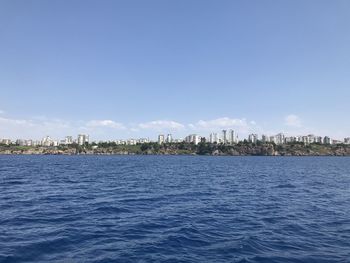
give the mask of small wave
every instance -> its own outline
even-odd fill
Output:
[[[288,183],[289,184],[280,184],[274,187],[275,188],[296,188],[296,186],[292,184]]]
[[[112,214],[128,213],[131,211],[128,209],[119,207],[111,206],[102,206],[93,210],[94,212],[101,213],[101,215]]]

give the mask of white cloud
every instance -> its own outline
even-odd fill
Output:
[[[140,129],[145,129],[154,130],[158,131],[167,129],[168,130],[181,130],[185,128],[186,127],[182,124],[174,121],[162,120],[157,120],[153,121],[144,123],[137,124]]]
[[[0,114],[4,114],[5,112],[6,111],[0,110]]]
[[[125,129],[125,126],[121,123],[116,122],[111,120],[91,120],[86,123],[86,126],[89,128],[95,128],[102,127],[106,128],[121,129]]]
[[[33,122],[29,120],[15,119],[4,118],[0,117],[0,123],[1,125],[14,126],[25,126],[27,127],[34,126]]]
[[[201,120],[194,124],[189,124],[190,129],[199,129],[210,130],[228,128],[244,128],[248,126],[246,119],[234,119],[226,117],[221,117],[223,118],[219,118],[212,120]]]
[[[301,121],[301,120],[297,115],[291,114],[285,117],[285,125],[292,127],[300,128],[302,126]]]
[[[71,132],[74,127],[71,126],[69,122],[64,121],[55,119],[55,120],[40,121],[31,119],[16,119],[6,118],[0,117],[0,136],[14,139],[21,138],[27,138],[38,139],[46,135],[55,136],[53,137],[58,137],[63,134],[67,134],[67,133]]]
[[[92,138],[97,140],[101,139],[108,140],[117,138],[129,138],[146,137],[155,138],[158,132],[167,132],[171,133],[176,137],[183,137],[190,133],[195,133],[206,136],[213,132],[219,133],[224,129],[234,129],[242,139],[250,133],[266,134],[271,135],[281,132],[292,135],[307,134],[314,133],[314,134],[334,136],[340,139],[349,135],[331,130],[324,130],[306,127],[298,116],[293,114],[284,117],[284,126],[279,125],[270,130],[271,126],[266,124],[262,127],[259,122],[242,118],[234,118],[224,117],[213,119],[203,119],[193,123],[185,124],[169,120],[156,120],[148,122],[123,124],[109,119],[92,120],[88,121],[78,120],[74,121],[51,118],[43,116],[39,117],[23,118],[12,118],[5,115],[0,115],[0,138],[20,139],[40,139],[44,136],[48,135],[55,139],[61,139],[68,135],[75,136],[80,133],[84,133],[89,134]]]

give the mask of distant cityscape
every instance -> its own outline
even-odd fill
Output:
[[[283,133],[271,136],[263,134],[259,137],[258,134],[249,134],[247,138],[243,139],[239,139],[238,134],[232,129],[227,130],[222,130],[221,133],[210,133],[207,137],[196,134],[191,134],[184,138],[174,138],[172,134],[159,134],[157,140],[153,141],[148,138],[131,139],[123,140],[124,139],[105,141],[90,141],[89,135],[85,134],[80,134],[75,138],[72,136],[67,136],[61,140],[56,140],[48,136],[44,137],[42,140],[24,139],[10,140],[12,139],[0,139],[0,144],[6,145],[29,146],[40,146],[47,147],[76,144],[81,146],[87,144],[96,144],[104,142],[113,143],[120,145],[133,145],[149,143],[156,143],[160,144],[171,143],[192,143],[196,145],[202,142],[206,143],[232,145],[242,142],[246,142],[255,144],[258,143],[274,143],[278,145],[292,143],[298,143],[309,144],[313,143],[324,144],[350,144],[350,137],[346,137],[343,141],[334,139],[328,136],[317,136],[312,134],[296,136],[287,136]]]

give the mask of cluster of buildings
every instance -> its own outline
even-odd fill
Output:
[[[266,143],[274,143],[278,145],[296,142],[300,142],[306,144],[314,143],[327,144],[350,144],[350,137],[346,138],[342,141],[336,140],[331,138],[327,136],[316,136],[312,134],[304,136],[286,136],[282,133],[273,136],[269,136],[264,134],[259,138],[258,134],[249,134],[246,140],[251,143],[255,143],[259,142]],[[191,134],[187,136],[183,139],[174,139],[170,133],[166,136],[161,133],[158,137],[158,144],[177,142],[183,142],[197,144],[201,142],[217,143],[218,144],[232,145],[240,142],[239,138],[237,134],[232,128],[228,130],[222,130],[221,134],[216,133],[212,133],[207,137],[203,137],[197,134]]]
[[[10,139],[0,139],[0,144],[10,145],[27,146],[44,146],[46,147],[64,145],[69,145],[73,144],[84,145],[91,142],[90,141],[89,135],[84,134],[80,134],[75,138],[72,137],[74,136],[67,136],[62,140],[57,140],[53,139],[49,136],[44,137],[42,140],[37,140],[27,139],[29,140],[22,139],[18,139],[14,141]],[[147,138],[140,138],[138,139],[118,140],[112,141],[108,141],[114,143],[118,145],[133,145],[145,143],[150,143],[151,141]]]
[[[247,141],[251,143],[255,143],[259,142],[266,143],[274,143],[278,145],[296,142],[307,144],[313,143],[326,144],[350,144],[350,136],[341,141],[333,139],[327,136],[322,137],[313,135],[312,134],[304,136],[285,136],[282,132],[276,135],[270,136],[264,134],[259,137],[258,134],[249,134],[247,139],[243,140],[239,140],[237,133],[232,129],[224,130],[219,133],[211,133],[207,138],[196,134],[191,134],[182,139],[174,139],[171,133],[166,135],[162,134],[158,135],[158,144],[171,143],[179,143],[181,142],[192,143],[196,145],[201,142],[205,142],[229,145],[233,145],[241,141]],[[67,136],[62,140],[55,140],[48,136],[45,137],[41,140],[28,140],[18,139],[15,141],[8,139],[0,139],[0,144],[10,145],[13,144],[21,146],[44,146],[48,147],[50,146],[69,145],[73,144],[84,145],[90,142],[89,139],[89,135],[84,134],[80,134],[75,138],[72,136]],[[149,138],[141,138],[137,139],[133,139],[109,141],[110,144],[112,142],[118,145],[133,145],[147,143],[151,142]]]
[[[53,146],[66,145],[70,145],[74,143],[80,145],[84,145],[89,142],[89,135],[82,134],[78,134],[77,138],[73,138],[73,136],[67,136],[62,140],[57,140],[53,139],[49,136],[44,137],[42,140],[22,139],[18,139],[15,141],[13,141],[9,139],[0,139],[0,143],[2,144],[9,145],[13,144],[21,146],[47,146],[45,147]]]
[[[174,139],[172,135],[173,134],[167,134],[167,136],[166,136],[162,134],[158,135],[158,142],[159,144],[168,143],[177,143],[185,141],[182,139]]]
[[[183,139],[174,139],[170,133],[166,136],[163,134],[158,135],[158,142],[159,144],[168,143],[176,143],[181,142],[192,143],[197,144],[201,142],[219,143],[228,144],[234,144],[238,142],[238,136],[234,130],[230,129],[231,130],[222,130],[222,136],[221,136],[217,133],[210,133],[209,138],[203,137],[197,134],[191,134],[187,136]]]
[[[150,142],[149,138],[141,138],[137,139],[131,139],[123,140],[119,140],[111,141],[118,145],[133,145],[146,143],[150,143],[151,141]]]
[[[343,141],[332,139],[328,136],[317,136],[312,134],[300,136],[286,136],[282,133],[273,136],[263,135],[262,134],[260,141],[264,143],[270,143],[268,142],[274,143],[279,145],[289,143],[298,142],[306,144],[316,143],[323,144],[339,144],[343,143],[346,144],[350,144],[350,138],[346,138],[345,137]],[[258,135],[256,134],[250,134],[248,137],[248,142],[255,143],[259,141]]]

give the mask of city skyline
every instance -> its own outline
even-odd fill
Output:
[[[207,134],[224,130],[232,130],[244,137],[248,137],[249,134],[274,134],[283,133],[292,136],[298,136],[304,134],[324,134],[338,140],[348,137],[347,133],[340,133],[336,136],[325,132],[319,132],[302,125],[302,121],[298,116],[291,114],[285,117],[281,122],[281,129],[277,130],[272,130],[261,126],[253,120],[249,121],[244,118],[240,119],[236,119],[225,117],[209,120],[202,120],[192,123],[184,124],[176,121],[160,120],[138,123],[125,124],[111,120],[101,120],[79,121],[75,122],[56,119],[50,120],[43,117],[33,118],[28,120],[20,119],[11,119],[5,116],[5,112],[0,111],[0,138],[6,138],[14,140],[20,138],[29,138],[38,140],[48,135],[57,138],[62,138],[70,134],[92,134],[97,141],[105,141],[117,139],[144,138],[151,138],[156,140],[159,133],[170,134],[177,134],[177,138],[183,138],[190,134]]]
[[[199,135],[194,133],[188,135],[183,138],[175,137],[171,133],[165,134],[158,134],[157,139],[143,138],[114,139],[104,140],[91,140],[90,135],[88,134],[78,134],[76,138],[70,135],[65,136],[63,139],[56,139],[52,138],[48,135],[39,140],[30,138],[30,139],[18,138],[14,140],[9,138],[0,138],[0,144],[26,146],[50,146],[69,145],[73,144],[84,145],[87,143],[112,142],[118,145],[132,145],[156,142],[159,144],[170,143],[180,143],[182,142],[198,144],[201,142],[213,143],[228,145],[234,145],[241,142],[247,142],[255,144],[258,142],[265,143],[285,144],[290,143],[299,143],[308,144],[312,143],[327,144],[350,144],[350,137],[345,137],[341,140],[336,139],[329,136],[322,136],[313,134],[293,136],[288,135],[283,133],[279,133],[274,135],[263,134],[259,135],[255,133],[249,134],[247,138],[242,137],[240,138],[237,132],[232,129],[225,129],[220,131],[222,133],[212,132],[207,136]]]
[[[1,2],[0,19],[2,40],[0,44],[0,137],[12,137],[41,138],[49,134],[54,137],[63,137],[67,134],[89,133],[98,139],[142,137],[150,137],[161,131],[177,134],[182,137],[192,133],[203,133],[232,127],[243,136],[253,133],[324,134],[340,139],[347,137],[350,132],[350,124],[348,120],[350,91],[349,86],[350,36],[349,1],[325,1],[321,0],[299,1],[219,1],[178,1],[171,3],[156,0],[131,2],[116,1],[94,2],[72,2],[58,1],[54,3],[41,0],[29,1],[6,0]]]

